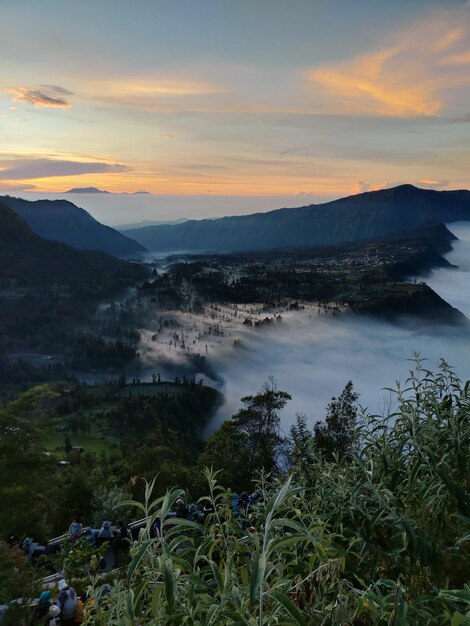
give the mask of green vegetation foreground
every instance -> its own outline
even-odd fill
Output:
[[[159,624],[223,625],[410,624],[457,625],[470,623],[470,499],[469,495],[470,383],[463,385],[443,362],[437,375],[427,371],[419,361],[405,388],[396,390],[397,411],[385,417],[366,416],[358,423],[349,409],[357,398],[350,387],[330,405],[327,421],[312,435],[301,417],[290,435],[289,476],[260,477],[256,485],[261,497],[246,519],[232,506],[233,494],[217,485],[217,477],[207,470],[209,496],[215,511],[203,526],[185,519],[171,519],[154,539],[150,538],[150,526],[156,518],[165,519],[182,490],[174,490],[152,502],[152,485],[147,485],[145,505],[135,502],[149,518],[147,528],[131,549],[132,558],[125,577],[116,579],[112,591],[87,623],[96,625],[149,626]],[[246,399],[240,423],[247,420],[248,408],[256,419],[256,397]],[[333,441],[338,443],[337,453],[330,452]]]

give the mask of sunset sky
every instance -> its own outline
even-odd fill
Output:
[[[28,197],[28,192],[61,192],[71,187],[95,186],[115,192],[145,190],[154,194],[238,196],[293,196],[293,204],[302,204],[301,197],[330,198],[405,182],[438,189],[469,188],[470,182],[470,1],[415,0],[167,0],[2,0],[0,6],[0,130],[0,191]]]

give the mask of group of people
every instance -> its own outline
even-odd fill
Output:
[[[63,577],[58,583],[58,594],[56,599],[52,602],[52,592],[48,590],[42,592],[36,605],[35,614],[33,624],[40,626],[78,626],[83,622],[87,613],[93,610],[93,600],[87,600],[85,596],[79,596],[73,587],[69,586]],[[123,545],[132,534],[123,522],[119,522],[115,527],[109,522],[103,522],[100,531],[84,527],[77,516],[70,525],[68,533],[70,542],[75,542],[82,538],[87,538],[93,546],[103,542],[110,542],[110,544]],[[249,494],[245,492],[239,493],[231,492],[231,506],[234,517],[240,520],[242,528],[250,528],[255,522],[253,518],[253,507],[260,497],[259,493]],[[174,509],[168,517],[176,517],[202,524],[215,512],[213,505],[208,499],[200,506],[194,502],[188,506],[182,498],[177,498]],[[161,520],[157,518],[151,528],[151,537],[156,537],[161,528]],[[103,588],[105,593],[109,592],[106,584]]]
[[[84,608],[86,598],[78,596],[74,588],[69,586],[64,579],[60,579],[58,583],[58,595],[54,603],[52,600],[52,592],[48,590],[41,593],[39,600],[36,606],[34,624],[48,626],[76,626],[80,624],[84,621]]]
[[[118,545],[130,536],[127,528],[123,522],[119,520],[117,527],[113,527],[110,521],[103,521],[100,529],[93,529],[89,527],[84,527],[79,518],[75,516],[69,528],[69,539],[71,542],[75,542],[82,538],[86,538],[90,544],[98,546],[106,542]]]
[[[252,511],[253,507],[260,497],[260,493],[254,493],[250,495],[246,492],[241,493],[231,492],[231,506],[234,517],[240,520],[242,528],[249,528],[254,522]],[[188,506],[182,498],[178,498],[175,503],[175,510],[169,514],[169,517],[175,517],[189,520],[197,523],[204,524],[209,516],[215,511],[212,503],[208,500],[202,503],[202,508],[195,503],[193,503]],[[161,520],[157,517],[150,530],[150,534],[151,538],[156,537],[161,527]]]

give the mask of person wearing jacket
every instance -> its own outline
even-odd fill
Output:
[[[61,622],[62,626],[72,626],[74,625],[78,599],[76,591],[71,587],[67,583],[64,579],[60,579],[58,584],[59,590],[59,595],[56,603],[61,612]]]

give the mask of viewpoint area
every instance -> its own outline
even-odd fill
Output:
[[[65,3],[6,0],[1,11],[4,76],[0,77],[0,599],[0,626],[237,626],[458,626],[470,623],[470,183],[469,175],[470,9],[467,2],[351,2],[216,1]]]

